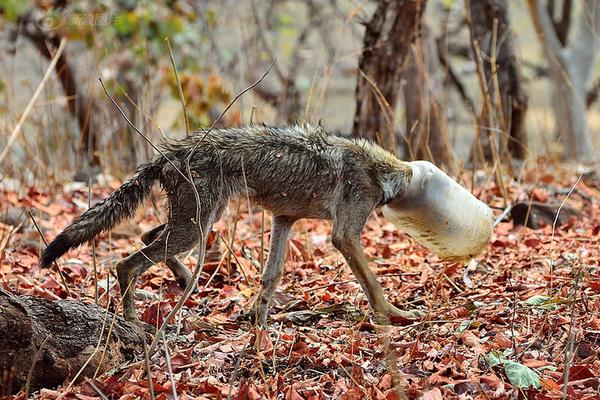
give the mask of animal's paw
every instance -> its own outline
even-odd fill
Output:
[[[155,335],[157,330],[156,327],[141,320],[140,320],[137,316],[133,317],[126,318],[126,321],[141,333],[143,333],[148,337]]]
[[[390,304],[386,308],[386,312],[383,318],[383,323],[389,323],[403,325],[407,325],[414,322],[419,320],[425,317],[426,313],[420,310],[402,310]]]

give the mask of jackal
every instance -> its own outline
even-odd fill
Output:
[[[382,289],[369,267],[360,242],[360,235],[366,221],[373,210],[401,196],[411,179],[411,166],[367,140],[346,138],[328,134],[317,126],[305,125],[285,127],[253,126],[202,131],[181,140],[168,140],[161,145],[162,154],[138,168],[135,175],[108,197],[85,212],[51,242],[41,257],[40,265],[45,268],[67,251],[88,241],[133,215],[137,207],[150,193],[154,181],[158,180],[166,192],[168,207],[168,222],[142,234],[142,241],[148,246],[116,263],[116,267],[123,300],[123,314],[127,320],[138,321],[134,307],[134,289],[138,277],[153,264],[162,261],[172,270],[179,284],[185,287],[191,278],[191,272],[174,256],[192,249],[199,241],[204,247],[212,224],[218,221],[230,198],[241,195],[249,197],[273,214],[268,258],[261,279],[261,289],[254,308],[256,322],[265,325],[270,300],[282,275],[286,243],[293,223],[301,218],[333,219],[332,243],[341,252],[364,291],[377,317],[385,320],[388,316],[415,317],[415,313],[400,310],[386,300]],[[196,194],[185,174],[185,160],[196,145],[189,166]]]

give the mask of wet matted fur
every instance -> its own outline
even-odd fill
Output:
[[[344,256],[364,291],[377,316],[385,320],[390,314],[410,318],[416,314],[397,309],[384,298],[382,289],[369,268],[360,243],[360,234],[368,217],[374,209],[401,195],[410,181],[412,174],[410,166],[375,144],[362,139],[350,139],[325,133],[319,126],[308,125],[281,127],[253,126],[200,131],[182,140],[169,140],[160,145],[164,154],[139,167],[134,176],[108,197],[85,212],[51,242],[41,257],[40,264],[45,268],[71,248],[77,247],[133,215],[142,200],[149,195],[154,181],[158,180],[166,192],[169,211],[168,222],[141,235],[146,247],[118,262],[117,269],[126,319],[137,321],[134,305],[134,288],[138,276],[154,263],[165,261],[181,285],[186,285],[192,275],[174,256],[190,250],[200,241],[203,247],[212,224],[218,220],[229,199],[235,196],[247,196],[273,214],[270,250],[261,281],[261,290],[255,308],[257,322],[265,324],[270,300],[282,274],[286,243],[293,223],[300,218],[333,219],[332,243]],[[190,170],[197,195],[181,172],[185,170],[185,161],[194,146],[198,146],[190,159]]]

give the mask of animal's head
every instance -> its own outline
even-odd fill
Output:
[[[383,208],[384,215],[402,230],[433,251],[443,259],[454,260],[463,260],[472,258],[482,252],[491,237],[493,221],[493,214],[491,209],[433,164],[425,160],[407,163],[411,168],[410,180],[404,189],[391,198]]]

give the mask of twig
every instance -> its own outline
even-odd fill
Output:
[[[276,57],[270,65],[263,75],[255,82],[249,86],[233,98],[227,106],[206,132],[204,134],[189,153],[187,157],[189,161],[201,143],[206,137],[214,128],[224,115],[232,106],[239,98],[247,92],[251,90],[263,81],[264,79],[269,73],[275,64],[277,60]]]
[[[580,266],[579,270],[576,277],[573,288],[573,296],[570,302],[571,312],[571,319],[567,336],[568,340],[568,344],[565,348],[564,361],[564,374],[563,397],[564,400],[568,399],[567,394],[567,387],[569,379],[570,363],[569,358],[571,353],[573,355],[575,342],[574,331],[576,318],[575,317],[576,307],[575,307],[579,285],[580,280],[583,274],[583,266]]]
[[[549,252],[551,258],[550,261],[550,274],[551,278],[549,287],[552,288],[553,283],[554,269],[554,249],[555,239],[556,225],[561,211],[566,202],[577,186],[583,177],[584,173],[583,170],[578,177],[574,185],[570,189],[557,210],[552,226],[552,230],[550,247]],[[587,162],[588,164],[596,152],[592,151]]]
[[[574,185],[570,189],[558,208],[552,225],[552,230],[550,252],[551,254],[552,252],[555,238],[556,226],[560,213],[566,202],[582,179],[584,174],[583,170],[578,177]],[[595,152],[592,152],[587,162],[590,162]]]
[[[27,212],[41,238],[46,246],[47,248],[48,244],[48,243],[32,213],[28,208]],[[70,291],[66,282],[66,280],[61,270],[56,261],[55,262],[54,260],[53,265],[57,271],[61,279],[63,285],[68,296],[70,297]]]
[[[17,124],[13,130],[3,150],[0,154],[0,164],[3,162],[9,151],[12,145],[21,131],[22,126],[32,110],[48,80],[58,61],[63,52],[67,40],[63,38],[60,43],[58,48],[47,69],[46,72],[37,88],[26,107]]]
[[[190,135],[189,123],[186,104],[179,76],[169,39],[165,37],[165,40],[169,53],[170,58],[173,68],[175,76],[183,111],[184,120],[186,132],[186,136]]]
[[[247,342],[246,344],[240,353],[237,360],[236,361],[235,367],[229,382],[229,388],[228,393],[227,400],[231,400],[232,396],[232,389],[235,382],[237,378],[237,373],[246,350],[248,346]]]
[[[99,78],[100,83],[105,93],[109,98],[113,104],[117,109],[121,115],[132,129],[146,140],[147,143],[163,157],[164,157],[167,162],[176,169],[176,170],[186,181],[191,182],[188,178],[166,155],[163,151],[151,142],[149,138],[134,125],[129,119],[121,108],[107,90],[103,81],[102,78]]]
[[[90,379],[86,377],[86,383],[88,384],[99,394],[102,399],[103,400],[108,400],[108,398],[94,382]]]
[[[109,308],[107,307],[103,320],[99,336],[98,341],[93,351],[90,355],[86,361],[75,375],[69,384],[66,390],[69,390],[73,384],[73,383],[77,381],[80,376],[91,361],[96,355],[100,347],[102,340],[102,336],[104,332],[109,312]],[[103,355],[97,367],[96,372],[94,376],[95,377],[99,370],[103,360]],[[107,343],[110,336],[110,329],[107,338]],[[116,318],[116,315],[114,315],[113,324]],[[112,324],[110,328],[112,330]],[[106,351],[106,348],[103,350]]]
[[[170,379],[171,383],[173,398],[174,400],[178,400],[178,397],[176,387],[176,383],[173,375],[170,356],[168,349],[166,338],[163,331],[162,335],[165,357],[168,374]]]
[[[149,353],[145,335],[141,334],[142,337],[144,349],[144,363],[146,370],[149,385],[149,389],[150,399],[155,400],[155,395],[153,385],[152,375],[150,366]]]
[[[97,306],[99,301],[98,280],[98,276],[96,256],[95,245],[95,238],[92,238],[90,242],[92,253],[93,270],[94,276],[94,295],[95,303]],[[88,208],[91,208],[92,190],[91,191],[92,182],[91,177],[88,182]]]
[[[223,237],[219,235],[219,238],[222,240],[226,247],[228,251],[228,255],[233,256],[243,275],[246,282],[246,284],[250,285],[247,274],[246,274],[245,270],[237,257],[233,251],[233,250],[227,242]]]
[[[209,278],[204,285],[204,288],[207,288],[210,284],[216,275],[219,271],[226,257],[224,253],[221,257],[221,259],[217,265],[213,273],[214,274],[211,274]]]
[[[234,216],[233,227],[230,231],[229,243],[228,247],[229,251],[226,263],[226,267],[228,275],[228,279],[230,280],[231,256],[234,255],[232,250],[235,239],[237,228],[237,224],[239,217],[240,210],[240,206],[241,202],[239,198],[237,198],[236,212]],[[236,262],[238,261],[236,257]]]
[[[509,204],[509,205],[505,207],[502,213],[494,220],[493,225],[494,227],[498,225],[510,212],[512,207],[513,206]]]
[[[151,344],[148,351],[151,353],[158,343],[160,336],[165,330],[170,320],[177,314],[190,297],[200,275],[203,269],[206,246],[206,241],[200,225],[199,226],[200,234],[202,239],[196,266],[193,272],[190,280],[183,293],[178,301],[169,313],[163,322]],[[267,75],[277,60],[273,60],[266,72],[261,77],[261,78],[238,94],[228,105],[210,127],[204,134],[189,153],[185,161],[186,171],[189,177],[185,180],[191,184],[196,200],[197,207],[196,220],[199,225],[200,221],[199,219],[200,205],[200,200],[198,192],[193,182],[190,166],[189,162],[202,141],[212,130],[224,115],[241,96],[259,84]]]
[[[107,334],[104,347],[98,363],[98,365],[94,374],[94,379],[100,371],[101,366],[103,362],[108,348],[108,344],[117,318],[117,314],[115,313],[112,318]],[[98,350],[100,343],[102,334],[104,330],[104,326],[106,318],[108,317],[110,301],[110,297],[109,296],[104,322],[103,320],[103,325],[97,348]],[[130,290],[133,281],[130,281],[127,288],[126,287],[125,293]],[[122,297],[117,305],[117,309],[122,304],[123,298],[125,294],[124,293]],[[96,351],[91,355],[94,356]]]
[[[33,376],[33,372],[38,361],[40,356],[41,356],[43,349],[49,339],[50,339],[51,335],[48,335],[41,344],[37,351],[36,352],[33,358],[31,367],[30,368],[27,377],[25,388],[25,398],[29,398],[29,392],[30,388],[31,380]]]
[[[264,259],[265,227],[265,212],[263,208],[261,211],[261,226],[260,247],[260,270],[261,276],[264,269],[264,263],[265,259]]]

